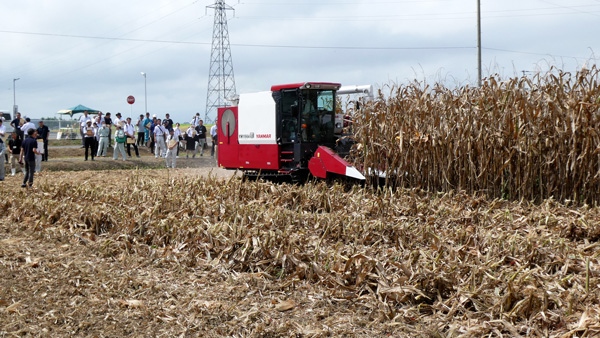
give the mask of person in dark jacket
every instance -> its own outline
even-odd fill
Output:
[[[48,159],[48,145],[49,129],[46,125],[45,126],[43,121],[39,121],[39,126],[37,130],[38,134],[38,138],[43,140],[43,149],[44,151],[42,155],[42,161],[47,161]]]
[[[13,131],[11,136],[9,136],[8,141],[8,153],[10,154],[9,161],[11,168],[11,175],[15,177],[17,167],[17,163],[20,170],[25,173],[23,166],[19,162],[19,158],[21,150],[22,140],[18,136],[17,132]]]
[[[20,187],[31,187],[33,184],[34,173],[36,164],[35,161],[35,155],[40,155],[37,149],[37,131],[34,129],[29,129],[27,132],[28,136],[23,142],[21,148],[21,152],[19,162],[21,163],[25,162],[25,170],[26,170],[24,178],[23,183]]]

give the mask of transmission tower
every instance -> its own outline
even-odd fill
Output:
[[[234,8],[226,4],[224,0],[215,0],[214,4],[206,7],[215,10],[212,45],[210,61],[208,85],[207,91],[206,108],[204,120],[208,123],[208,118],[214,116],[215,122],[217,117],[217,108],[226,106],[226,100],[234,97],[236,93],[234,76],[226,14],[226,10],[234,10]]]

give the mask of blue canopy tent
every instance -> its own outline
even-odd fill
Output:
[[[87,107],[83,105],[80,104],[76,106],[68,109],[60,110],[56,114],[63,115],[69,115],[72,119],[74,114],[84,113],[82,112],[86,111],[89,113],[97,113],[101,111],[97,110]],[[63,129],[62,128],[61,123],[61,119],[59,119],[59,130]]]
[[[84,106],[80,104],[74,107],[67,109],[58,111],[57,114],[62,115],[70,115],[72,119],[74,114],[83,113],[85,110],[89,113],[97,113],[101,111],[97,110]]]

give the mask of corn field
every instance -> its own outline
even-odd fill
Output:
[[[474,197],[461,192],[431,194],[415,189],[382,189],[378,191],[320,183],[301,186],[244,181],[236,177],[226,180],[188,176],[171,177],[167,171],[113,172],[43,175],[32,193],[22,190],[11,191],[14,198],[1,199],[0,229],[22,228],[47,241],[55,237],[68,260],[78,261],[65,271],[74,273],[50,292],[45,284],[37,286],[63,306],[67,324],[76,326],[97,317],[96,324],[78,332],[83,335],[135,332],[156,330],[169,337],[174,332],[188,332],[181,336],[212,336],[208,333],[222,330],[220,336],[289,336],[324,337],[328,336],[461,337],[591,337],[600,334],[598,242],[600,238],[600,210],[586,206],[567,207],[549,199],[540,205]],[[49,328],[61,332],[63,326],[50,309],[41,312],[35,307],[9,308],[15,285],[0,289],[0,332],[11,323],[11,331]],[[8,263],[11,257],[1,254],[6,245],[0,247],[0,271],[9,284],[17,266],[24,266],[34,284],[25,289],[32,290],[62,264],[50,264],[48,256]],[[126,278],[103,276],[108,272],[98,267],[82,276],[94,256],[105,257],[101,262],[136,260]],[[175,286],[134,271],[148,265],[166,275],[182,270],[181,278],[203,276]],[[67,250],[80,246],[88,249],[87,257],[77,260]],[[117,320],[110,326],[102,320],[109,315]],[[40,293],[32,293],[30,304],[38,302]],[[127,287],[111,286],[113,277]],[[10,187],[0,186],[1,193],[8,194]],[[108,180],[120,175],[128,177],[121,180]],[[221,299],[212,298],[224,288]],[[92,283],[99,278],[107,285]]]
[[[480,88],[466,86],[453,89],[437,84],[432,86],[415,82],[405,86],[387,86],[388,93],[380,92],[378,99],[364,105],[360,114],[355,114],[354,128],[357,142],[354,160],[360,168],[384,173],[388,184],[418,188],[430,191],[446,191],[461,190],[497,198],[540,201],[551,197],[559,201],[596,202],[600,200],[600,71],[596,66],[572,74],[556,70],[531,78],[514,78],[504,81],[497,76],[486,78]]]

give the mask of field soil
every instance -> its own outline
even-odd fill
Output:
[[[319,182],[301,186],[243,181],[230,171],[208,166],[202,168],[46,171],[36,176],[33,189],[20,189],[20,174],[0,183],[0,337],[484,337],[593,337],[600,334],[599,277],[600,214],[596,207],[563,205],[551,200],[541,205],[484,199],[459,193],[433,194],[413,190],[383,191]]]
[[[386,329],[368,323],[370,309],[345,299],[329,297],[326,288],[278,279],[265,273],[240,273],[224,268],[211,259],[191,267],[184,254],[186,245],[175,247],[145,247],[142,255],[103,236],[96,236],[83,229],[39,226],[38,218],[26,212],[17,219],[6,217],[6,208],[0,219],[0,337],[25,337],[29,336],[52,337],[70,336],[93,337],[214,337],[237,336],[283,337],[344,335],[372,337],[384,334]],[[35,187],[30,190],[19,189],[19,177],[9,177],[0,187],[3,198],[21,203],[25,195],[43,194],[46,186],[68,182],[74,186],[89,184],[120,185],[116,177],[131,177],[132,170],[111,170],[107,171],[43,172],[35,178]],[[228,180],[235,176],[233,172],[217,168],[204,167],[195,169],[141,170],[135,173],[164,183],[170,180],[209,177],[219,180]],[[357,313],[365,317],[356,322],[364,326],[358,335],[351,334],[354,329],[345,329],[345,323],[356,320]],[[99,206],[85,202],[84,211],[93,212]],[[150,206],[140,205],[136,209],[143,210]]]

